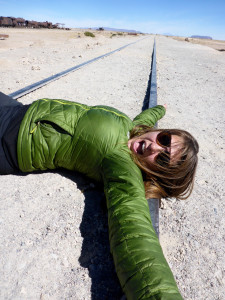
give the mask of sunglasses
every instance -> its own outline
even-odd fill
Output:
[[[161,147],[163,148],[167,148],[171,146],[171,134],[167,131],[162,131],[157,135],[156,140],[157,144]],[[162,166],[167,165],[169,164],[170,160],[170,152],[165,149],[157,155],[156,159],[156,163]]]

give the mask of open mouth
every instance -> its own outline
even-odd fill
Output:
[[[138,142],[136,141],[133,146],[133,148],[134,152],[135,152],[140,155],[144,155],[143,154],[145,150],[145,142],[143,141]]]

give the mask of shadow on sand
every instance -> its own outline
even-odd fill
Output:
[[[80,229],[83,240],[81,254],[79,260],[81,266],[88,269],[90,277],[92,281],[91,294],[93,300],[119,300],[123,295],[116,273],[112,257],[110,253],[107,213],[106,201],[103,190],[103,186],[94,184],[87,178],[77,173],[61,170],[60,174],[76,182],[77,186],[83,193],[85,197],[85,206],[81,224],[80,225]]]

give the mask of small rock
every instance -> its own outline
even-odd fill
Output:
[[[31,69],[34,70],[40,70],[40,67],[38,66],[32,66]]]

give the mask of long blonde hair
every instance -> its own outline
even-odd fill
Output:
[[[160,198],[174,197],[178,199],[185,199],[189,197],[193,189],[194,181],[198,159],[197,154],[199,150],[199,146],[197,142],[193,136],[186,131],[177,129],[155,129],[145,125],[141,125],[136,127],[131,131],[130,139],[138,137],[148,132],[155,131],[164,131],[168,132],[172,135],[175,135],[181,137],[183,142],[180,146],[180,158],[175,163],[171,163],[165,166],[157,164],[156,162],[152,163],[153,167],[151,169],[151,165],[147,166],[140,155],[133,155],[133,159],[143,172],[143,176],[145,185],[146,197],[149,198]]]

